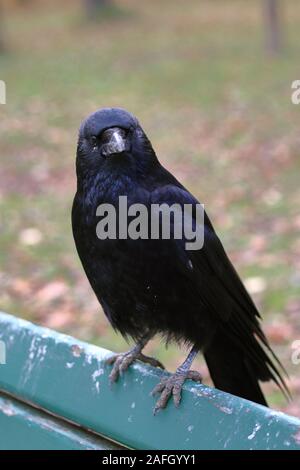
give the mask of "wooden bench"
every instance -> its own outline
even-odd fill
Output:
[[[35,325],[4,313],[0,313],[0,338],[2,346],[0,361],[0,449],[120,449],[124,448],[143,449],[181,449],[300,449],[300,420],[205,386],[190,382],[186,384],[182,404],[178,410],[170,401],[168,408],[154,417],[152,411],[155,401],[150,392],[164,372],[140,363],[134,364],[119,382],[110,387],[108,380],[109,368],[103,361],[111,352],[77,340],[73,338]]]

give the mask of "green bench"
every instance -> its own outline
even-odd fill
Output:
[[[141,363],[134,364],[119,382],[110,387],[108,380],[109,368],[104,361],[110,352],[48,329],[43,328],[9,315],[0,312],[0,449],[120,449],[124,448],[143,449],[181,449],[300,449],[300,420],[205,386],[190,382],[186,384],[181,406],[177,410],[171,402],[165,410],[154,417],[152,411],[155,401],[150,392],[163,372]]]

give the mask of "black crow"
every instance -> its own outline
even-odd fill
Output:
[[[160,163],[148,139],[136,118],[127,111],[117,108],[106,108],[97,111],[86,119],[80,127],[76,162],[77,188],[72,211],[72,227],[77,250],[88,279],[111,325],[126,338],[132,337],[137,345],[128,352],[114,356],[109,362],[114,365],[110,377],[112,383],[137,359],[163,367],[159,362],[142,354],[143,347],[154,335],[159,334],[167,341],[173,340],[187,344],[191,349],[187,358],[174,374],[163,379],[153,392],[161,394],[154,411],[164,407],[172,394],[176,406],[180,402],[182,385],[186,379],[201,381],[200,373],[189,369],[198,351],[203,353],[214,384],[217,388],[267,406],[258,381],[274,380],[282,390],[287,392],[287,387],[278,369],[282,367],[272,351],[259,324],[260,315],[229,259],[207,215],[204,215],[204,245],[196,250],[186,250],[186,238],[131,238],[123,235],[99,237],[96,232],[99,219],[97,208],[103,204],[109,204],[115,208],[118,216],[120,196],[126,196],[128,206],[137,203],[149,208],[154,204],[178,204],[180,208],[189,203],[193,208],[200,203]],[[171,224],[173,228],[175,223],[173,218]]]

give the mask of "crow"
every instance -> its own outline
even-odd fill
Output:
[[[136,344],[130,351],[113,356],[108,362],[113,365],[109,381],[114,382],[137,359],[164,368],[160,362],[143,354],[142,350],[150,339],[159,334],[166,342],[173,341],[189,347],[190,351],[185,361],[172,375],[165,375],[152,392],[160,395],[154,409],[154,413],[165,407],[171,395],[176,406],[180,404],[182,387],[186,379],[202,382],[200,373],[189,369],[197,353],[203,353],[214,385],[221,390],[267,406],[259,381],[273,380],[285,394],[289,393],[280,369],[284,370],[269,345],[260,325],[260,314],[228,257],[206,213],[204,213],[204,242],[202,247],[196,250],[187,250],[185,236],[165,238],[111,236],[97,237],[97,208],[103,204],[109,204],[118,211],[119,198],[126,195],[128,205],[141,204],[148,208],[155,204],[161,204],[197,207],[198,201],[176,178],[161,165],[151,144],[135,116],[120,108],[105,108],[97,111],[84,120],[79,131],[76,162],[77,189],[72,208],[72,228],[77,251],[88,279],[111,325],[127,339],[132,338]],[[174,228],[174,219],[170,220],[170,225]]]

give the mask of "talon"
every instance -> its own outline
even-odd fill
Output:
[[[192,380],[196,382],[202,383],[203,379],[202,375],[197,371],[193,370],[189,370],[187,373],[186,378]]]
[[[122,375],[124,371],[125,372],[135,359],[135,356],[130,352],[128,353],[124,353],[118,354],[107,359],[106,363],[109,365],[113,364],[113,368],[109,376],[109,380],[111,384],[117,381],[120,375]]]
[[[157,402],[154,409],[154,415],[162,409],[164,409],[166,406],[172,392],[172,390],[168,388],[165,388],[162,392],[161,396]]]
[[[163,377],[160,382],[153,390],[151,394],[152,396],[158,393],[162,393],[156,404],[153,411],[156,416],[157,412],[166,407],[170,397],[172,395],[175,406],[178,408],[181,400],[182,387],[186,379],[190,379],[197,382],[202,382],[202,377],[200,373],[196,371],[181,371],[174,372],[176,373],[169,377]]]
[[[120,356],[115,356],[113,363],[113,368],[109,376],[110,385],[111,384],[115,382],[116,382],[120,374],[120,365],[122,361],[122,357]]]
[[[137,360],[141,360],[143,362],[150,364],[155,367],[159,367],[165,369],[161,362],[153,358],[146,356],[139,351],[135,349],[128,352],[115,355],[108,358],[105,362],[109,365],[113,365],[112,371],[109,376],[109,380],[111,384],[117,381],[119,377],[128,369],[131,364]]]
[[[120,374],[121,374],[127,370],[130,365],[134,362],[135,358],[133,355],[129,355],[124,357],[124,360],[121,360],[120,363],[119,370]]]
[[[161,393],[165,387],[165,385],[169,377],[163,377],[160,382],[156,385],[154,389],[152,390],[150,395],[153,396],[157,394],[157,393]]]
[[[105,364],[110,365],[112,365],[116,360],[118,356],[119,355],[114,355],[112,356],[111,356],[105,360]]]
[[[142,353],[141,352],[138,358],[141,361],[145,363],[147,363],[153,366],[154,367],[158,367],[164,370],[165,370],[165,368],[163,364],[158,360],[154,358],[147,356]]]

